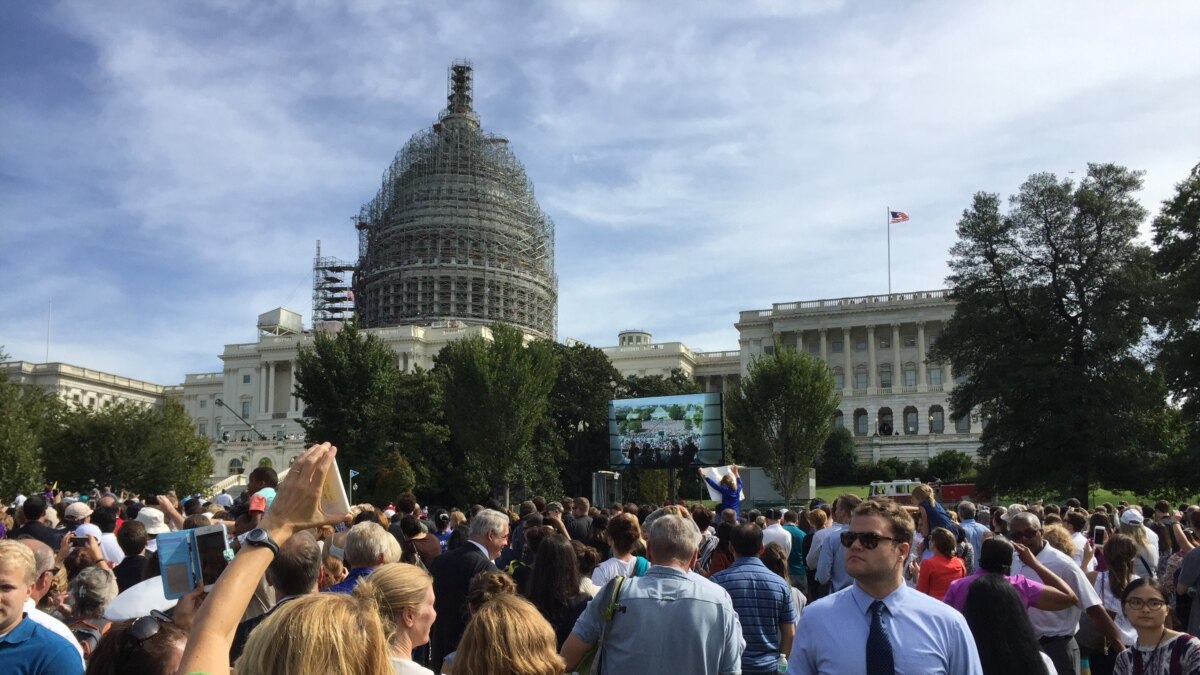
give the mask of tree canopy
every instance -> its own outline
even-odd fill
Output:
[[[929,356],[931,361],[950,360],[960,381],[949,397],[955,419],[979,411],[987,422],[981,438],[981,454],[987,459],[985,477],[1005,488],[1057,489],[1083,499],[1097,481],[1110,488],[1145,489],[1155,480],[1148,468],[1172,453],[1169,435],[1163,433],[1169,418],[1162,379],[1149,370],[1138,348],[1143,336],[1143,316],[1153,274],[1149,250],[1135,240],[1147,212],[1134,197],[1142,185],[1141,173],[1111,164],[1090,164],[1086,176],[1078,183],[1046,173],[1032,175],[1010,199],[1006,213],[997,194],[977,193],[957,225],[958,240],[951,251],[949,284],[957,310]]]
[[[794,348],[777,346],[773,354],[766,354],[752,360],[747,373],[727,398],[727,414],[738,456],[744,462],[761,466],[785,501],[790,504],[808,474],[816,455],[832,431],[834,414],[840,401],[840,393],[835,387],[832,373],[824,362]]]
[[[42,487],[44,468],[42,463],[41,438],[52,410],[56,416],[62,403],[55,397],[30,389],[24,389],[8,381],[6,374],[0,370],[0,464],[4,469],[0,474],[0,499],[9,502],[19,492],[30,494]],[[0,349],[0,364],[8,359]]]

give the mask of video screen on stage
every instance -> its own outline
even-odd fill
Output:
[[[631,466],[653,468],[715,466],[724,464],[724,443],[722,401],[720,392],[617,400],[610,402],[609,426],[610,446],[610,468],[623,469]]]

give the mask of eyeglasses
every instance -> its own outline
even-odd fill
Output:
[[[1136,610],[1147,608],[1154,611],[1161,610],[1166,604],[1162,599],[1153,599],[1145,600],[1136,598],[1130,598],[1125,601],[1125,605],[1130,608]]]
[[[1040,534],[1040,530],[1036,529],[1014,530],[1009,530],[1009,538],[1012,540],[1024,540],[1031,539]]]
[[[861,532],[843,531],[840,535],[840,540],[843,547],[849,548],[859,541],[864,549],[871,550],[876,549],[880,542],[885,540],[900,543],[904,543],[899,539],[880,535],[868,532]]]
[[[147,640],[152,638],[160,632],[160,624],[158,619],[153,616],[143,616],[134,621],[122,634],[122,639],[131,644],[139,645]]]

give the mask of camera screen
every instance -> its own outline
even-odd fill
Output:
[[[202,577],[204,585],[208,586],[214,584],[227,565],[224,553],[227,546],[225,538],[221,531],[216,531],[196,537]]]

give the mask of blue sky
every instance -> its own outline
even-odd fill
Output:
[[[913,220],[892,229],[893,290],[941,289],[956,221],[976,190],[1010,194],[1032,172],[1083,173],[1089,161],[1111,161],[1146,171],[1143,203],[1154,212],[1200,156],[1200,3],[499,2],[220,2],[29,2],[6,6],[0,28],[0,343],[15,359],[44,360],[47,306],[53,304],[50,358],[165,384],[179,383],[185,373],[219,370],[223,344],[255,340],[255,316],[281,304],[311,318],[311,267],[316,239],[326,255],[353,259],[358,247],[350,218],[373,196],[391,159],[413,133],[432,124],[445,102],[447,66],[456,58],[473,60],[476,108],[487,130],[508,137],[556,226],[560,335],[607,347],[625,327],[651,330],[658,341],[680,340],[699,350],[737,349],[736,312],[795,300],[879,293],[886,291],[885,208],[905,210]]]

